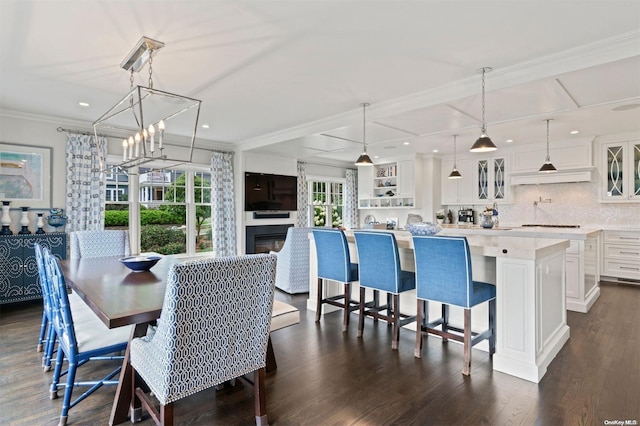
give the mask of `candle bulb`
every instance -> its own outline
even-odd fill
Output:
[[[128,144],[129,148],[128,156],[129,160],[133,159],[133,151],[134,141],[133,137],[130,136],[128,140]]]
[[[159,142],[159,147],[162,151],[163,145],[163,134],[165,129],[165,125],[163,120],[160,120],[159,124],[158,122],[158,127],[160,131]]]
[[[146,128],[144,129],[143,130],[143,147],[146,151],[146,143],[148,139],[148,133]],[[146,156],[146,153],[142,152],[144,153],[142,154]]]
[[[140,145],[141,137],[139,133],[136,133],[135,136],[135,157],[138,158],[140,154]]]
[[[123,139],[122,145],[123,149],[123,161],[125,161],[127,160],[127,156],[128,144],[127,139]]]
[[[153,153],[155,149],[155,142],[154,137],[155,133],[155,129],[153,125],[150,125],[148,131],[150,138],[150,152]]]

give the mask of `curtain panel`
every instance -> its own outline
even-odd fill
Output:
[[[101,169],[106,162],[107,148],[107,139],[99,136],[97,142],[94,135],[88,135],[69,133],[66,148],[66,188],[65,213],[68,217],[66,232],[85,230],[104,230],[104,216],[106,193],[106,178]]]
[[[213,253],[215,257],[237,255],[236,238],[235,203],[233,161],[233,152],[228,152],[214,151],[212,155],[211,166],[211,181],[212,219],[212,237]]]
[[[344,201],[343,222],[343,226],[347,229],[359,228],[359,224],[358,203],[357,170],[353,169],[346,169],[345,175],[346,179],[344,191]]]
[[[301,227],[309,227],[309,211],[308,188],[306,174],[306,163],[302,162],[297,162],[297,221],[296,226]]]

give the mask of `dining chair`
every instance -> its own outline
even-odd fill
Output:
[[[130,346],[130,362],[133,378],[137,373],[159,403],[159,409],[147,394],[133,382],[132,422],[139,421],[140,404],[151,416],[156,424],[173,425],[173,407],[175,402],[195,393],[221,384],[252,372],[254,377],[255,417],[257,426],[267,424],[265,392],[265,367],[275,285],[276,256],[269,254],[209,258],[172,265],[169,271],[163,306],[154,336],[132,339]]]
[[[351,312],[359,309],[360,303],[351,299],[351,283],[358,280],[358,264],[351,263],[348,244],[343,231],[337,228],[313,228],[312,231],[316,248],[317,266],[317,292],[316,315],[315,321],[319,323],[322,312],[322,305],[326,304],[343,309],[343,331],[347,331]],[[325,296],[323,282],[329,280],[343,283],[343,293],[332,296]]]
[[[70,259],[87,258],[114,256],[130,256],[129,230],[85,230],[83,231],[74,231],[69,233],[70,241]]]
[[[309,292],[309,234],[312,229],[305,227],[290,227],[287,232],[284,244],[279,252],[272,251],[271,253],[277,255],[276,280],[276,288],[292,294]]]
[[[469,245],[466,237],[446,236],[413,236],[416,273],[417,311],[417,323],[415,351],[415,358],[421,358],[423,333],[439,335],[445,343],[449,339],[464,343],[463,375],[470,375],[471,357],[471,348],[482,340],[488,339],[490,356],[495,352],[495,335],[496,293],[495,285],[473,280],[472,267]],[[481,332],[473,332],[471,325],[471,308],[488,301],[488,328]],[[462,329],[449,323],[449,306],[458,306],[464,309],[464,324]],[[428,301],[441,303],[441,317],[429,322]]]
[[[374,290],[374,304],[360,304],[358,330],[358,337],[363,337],[364,321],[365,316],[370,316],[376,320],[381,319],[393,326],[392,349],[397,350],[399,343],[399,328],[416,320],[414,316],[400,313],[400,293],[415,289],[415,274],[410,271],[402,270],[396,238],[392,232],[372,231],[353,231],[358,254],[360,285],[360,300],[365,300],[365,292],[367,288]],[[387,301],[386,305],[380,305],[378,295],[380,291],[387,292]]]
[[[120,371],[123,357],[118,354],[126,349],[132,327],[122,327],[114,329],[108,329],[95,315],[83,318],[81,322],[76,323],[71,309],[65,281],[56,258],[45,247],[42,251],[50,294],[52,317],[51,321],[56,333],[58,347],[56,357],[56,363],[50,390],[50,398],[55,400],[58,396],[58,389],[64,386],[64,396],[59,425],[66,425],[70,409],[74,407],[98,389],[104,385],[115,385],[119,382],[113,379]],[[76,374],[79,367],[84,365],[88,362],[98,360],[117,361],[118,367],[102,378],[95,380],[76,381]],[[88,386],[90,388],[71,402],[73,390],[79,386]],[[61,385],[60,380],[66,375],[66,383]],[[64,362],[68,363],[67,370],[63,371]]]
[[[51,360],[55,349],[57,336],[52,323],[53,316],[51,295],[48,282],[43,252],[43,248],[39,243],[35,243],[34,248],[39,281],[43,300],[43,314],[39,339],[38,351],[43,352],[42,363],[43,372],[49,371],[51,367]],[[69,304],[75,320],[83,322],[86,317],[94,315],[86,304],[74,293],[69,293]]]

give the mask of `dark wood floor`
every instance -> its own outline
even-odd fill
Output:
[[[568,313],[571,337],[539,385],[493,371],[488,354],[474,349],[471,378],[461,376],[462,348],[453,342],[445,345],[437,338],[427,339],[421,360],[413,357],[414,333],[402,329],[399,352],[390,350],[391,329],[382,323],[366,322],[364,341],[356,338],[357,316],[353,315],[349,332],[342,334],[340,314],[329,314],[317,326],[312,312],[306,312],[306,295],[290,296],[278,292],[277,298],[294,304],[301,309],[301,324],[274,333],[273,337],[279,369],[267,377],[267,410],[272,425],[603,425],[605,420],[640,420],[640,286],[602,285],[602,295],[588,314]],[[0,425],[57,425],[61,400],[48,400],[48,385],[51,375],[40,370],[40,356],[35,349],[41,311],[40,302],[0,306]],[[206,391],[178,402],[175,409],[176,423],[186,425],[254,425],[252,388],[240,383],[234,388]],[[107,423],[114,391],[113,386],[100,390],[70,412],[69,425],[101,425]],[[148,419],[140,424],[152,424]]]

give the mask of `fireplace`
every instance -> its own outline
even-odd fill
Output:
[[[268,253],[271,251],[280,251],[285,241],[288,228],[294,226],[293,224],[283,224],[281,225],[271,225],[249,226],[246,227],[246,241],[245,248],[246,254],[264,253]]]

